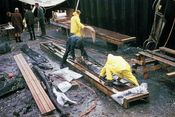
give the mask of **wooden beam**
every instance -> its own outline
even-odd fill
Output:
[[[159,50],[159,53],[158,50],[153,51],[147,50],[145,51],[147,52],[160,57],[163,58],[164,58],[171,61],[175,62],[175,58],[174,58],[162,53],[161,54]]]
[[[175,50],[169,48],[163,47],[159,47],[159,49],[165,52],[175,55]]]
[[[41,112],[41,114],[46,114],[51,112],[55,110],[55,108],[48,96],[42,87],[40,83],[34,74],[25,60],[22,55],[23,54],[17,54],[19,55],[15,55],[14,58],[22,74],[23,75],[26,82],[29,88],[36,103],[38,107]]]
[[[138,98],[139,97],[139,98],[142,97],[142,99],[145,99],[149,97],[149,93],[144,94],[146,95],[142,95],[140,94],[133,96],[126,97],[124,100],[124,105],[123,103],[124,108],[128,108],[130,103],[131,102],[139,100]],[[139,95],[141,96],[137,96]]]
[[[142,52],[144,51],[138,53],[142,55],[156,60],[169,65],[175,67],[175,62],[170,61],[166,59],[160,57],[149,53],[147,52]]]
[[[171,72],[166,74],[168,75],[166,76],[173,77],[175,76],[175,72]]]

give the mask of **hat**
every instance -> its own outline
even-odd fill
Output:
[[[19,10],[16,6],[15,11],[19,11]]]
[[[39,6],[39,3],[35,3],[35,6]]]

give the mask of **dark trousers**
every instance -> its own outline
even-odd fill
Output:
[[[30,25],[27,25],[28,31],[30,35],[30,39],[33,40],[34,39],[35,40],[36,39],[35,34],[34,28],[34,24]]]
[[[39,23],[41,30],[42,35],[46,35],[46,32],[45,23],[44,19],[40,19],[39,22]]]
[[[81,53],[82,56],[86,59],[88,59],[88,56],[84,48],[84,47],[83,43],[81,39],[77,41],[80,41],[79,42],[75,41],[77,42],[72,41],[70,37],[70,40],[69,38],[66,44],[66,50],[63,57],[61,65],[65,64],[66,62],[66,60],[69,54],[69,52],[72,57],[74,61],[75,57],[75,53],[74,49],[80,49]]]

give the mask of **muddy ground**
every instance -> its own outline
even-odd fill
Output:
[[[83,113],[87,112],[88,108],[95,106],[97,106],[89,112],[86,117],[175,117],[174,109],[175,111],[175,91],[174,93],[175,79],[173,78],[169,78],[165,75],[167,71],[172,68],[166,68],[168,69],[158,70],[153,72],[149,72],[149,78],[146,80],[143,79],[142,73],[139,68],[135,75],[140,83],[144,82],[148,83],[148,88],[150,95],[149,99],[149,103],[141,101],[136,102],[132,103],[130,109],[125,109],[115,102],[109,97],[105,95],[93,86],[88,82],[82,78],[80,81],[81,86],[79,88],[71,90],[66,94],[72,99],[78,101],[78,105],[73,105],[69,107],[65,107],[65,110],[69,111],[73,117],[77,117],[82,115]],[[37,37],[37,40],[33,41],[29,41],[29,35],[26,31],[22,35],[23,43],[16,43],[12,38],[8,39],[4,37],[0,38],[1,43],[4,42],[10,42],[12,47],[13,47],[13,51],[6,54],[0,56],[0,72],[12,73],[16,75],[21,75],[17,66],[13,58],[14,55],[21,52],[20,49],[21,46],[26,43],[34,50],[40,53],[46,57],[54,68],[54,70],[59,69],[60,62],[61,61],[49,56],[45,53],[40,50],[39,43],[47,41],[54,41],[65,47],[66,37],[64,33],[57,30],[57,28],[53,26],[47,26],[47,34],[55,38],[45,38]],[[0,98],[0,117],[10,117],[14,116],[29,117],[39,117],[41,116],[38,108],[29,90],[25,84],[24,88],[4,96]],[[89,56],[93,58],[99,62],[99,63],[104,64],[107,54],[110,53],[123,56],[126,60],[130,61],[138,51],[141,51],[141,49],[133,46],[133,43],[126,44],[118,48],[118,50],[109,50],[109,48],[105,42],[99,39],[97,39],[94,45],[91,40],[85,40],[85,46],[87,50]],[[30,58],[23,53],[23,54],[30,64]],[[54,117],[60,115],[55,112],[55,114],[49,115]],[[46,72],[51,72],[50,70]],[[39,35],[39,33],[36,34]]]

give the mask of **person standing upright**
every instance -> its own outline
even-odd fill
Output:
[[[11,16],[11,21],[13,26],[15,29],[14,28],[15,34],[15,38],[16,42],[22,42],[21,38],[21,34],[23,30],[23,26],[22,17],[20,13],[18,8],[15,8],[15,13],[8,12],[7,14],[10,18]]]
[[[71,19],[71,24],[70,31],[71,35],[72,36],[68,37],[66,45],[66,50],[63,56],[63,57],[60,68],[64,68],[65,66],[66,61],[69,54],[70,53],[72,57],[72,60],[75,60],[75,51],[73,50],[78,49],[81,51],[81,55],[83,58],[84,59],[88,59],[88,56],[84,48],[83,39],[81,38],[83,38],[80,31],[85,27],[80,21],[80,20],[79,16],[81,12],[78,10],[76,10],[73,14],[72,18]]]
[[[30,6],[27,10],[26,8],[25,18],[28,30],[28,31],[30,35],[30,40],[35,40],[36,39],[35,35],[34,26],[35,21],[34,20],[34,15]]]
[[[46,26],[45,20],[44,9],[43,8],[39,6],[39,3],[35,3],[35,7],[37,8],[37,16],[41,30],[41,36],[45,36],[46,34],[46,27],[45,24]]]

